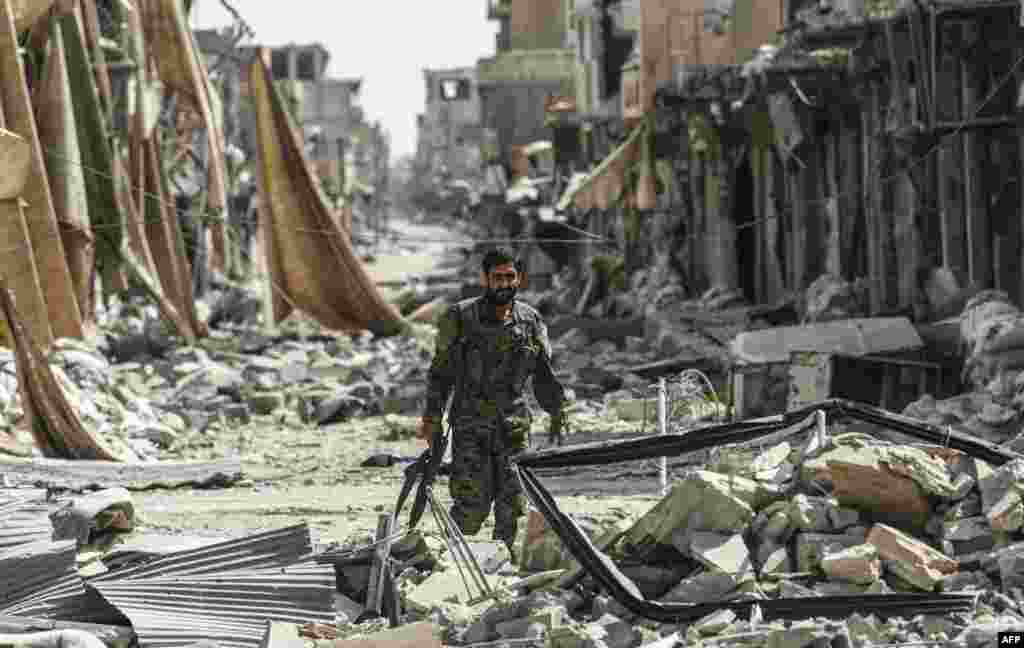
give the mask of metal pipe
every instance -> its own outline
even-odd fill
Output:
[[[658,391],[658,416],[659,434],[663,435],[667,435],[667,392],[666,379],[664,377],[659,378]],[[659,474],[659,480],[662,497],[666,496],[668,491],[668,481],[667,456],[660,457]]]

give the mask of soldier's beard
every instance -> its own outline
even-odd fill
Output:
[[[491,303],[498,306],[505,306],[512,302],[515,297],[517,292],[515,288],[502,288],[498,289],[488,288],[485,294],[486,299]]]

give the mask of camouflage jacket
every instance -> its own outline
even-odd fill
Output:
[[[565,394],[563,386],[553,373],[547,328],[540,314],[532,306],[516,301],[509,318],[497,323],[479,297],[461,301],[449,308],[439,321],[435,354],[428,372],[428,389],[425,416],[440,417],[450,394],[453,394],[452,413],[457,415],[494,414],[505,416],[520,416],[526,411],[524,396],[526,379],[532,376],[534,394],[541,407],[555,418],[564,419]]]

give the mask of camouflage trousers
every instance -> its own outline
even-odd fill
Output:
[[[526,500],[519,481],[512,468],[511,458],[529,447],[529,419],[516,417],[504,419],[498,416],[476,416],[456,417],[452,439],[452,455],[450,492],[454,502],[450,515],[465,535],[477,534],[494,506],[494,539],[508,543],[515,541],[519,518],[526,513]]]

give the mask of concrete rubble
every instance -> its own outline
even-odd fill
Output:
[[[629,648],[711,642],[716,646],[800,647],[842,641],[882,643],[937,641],[973,646],[1000,627],[1024,623],[1024,462],[1012,462],[997,468],[947,447],[905,443],[861,426],[838,423],[823,435],[806,433],[757,447],[723,447],[702,455],[674,478],[667,495],[643,513],[614,521],[578,519],[579,525],[649,601],[701,603],[907,592],[977,592],[979,604],[972,614],[878,618],[853,614],[843,620],[763,621],[722,608],[690,624],[662,624],[640,618],[596,586],[536,510],[529,513],[516,566],[501,545],[475,541],[472,548],[496,593],[492,599],[472,602],[446,545],[429,533],[407,535],[392,545],[393,593],[380,618],[366,612],[372,536],[325,547],[310,539],[310,554],[292,554],[278,562],[319,584],[295,599],[305,617],[248,622],[238,645],[283,646],[461,646],[503,641],[550,647]],[[423,398],[423,370],[431,354],[431,328],[417,326],[409,336],[385,339],[329,333],[297,317],[272,333],[248,324],[224,324],[194,346],[183,346],[159,326],[151,307],[115,302],[102,323],[104,335],[96,344],[59,339],[48,356],[62,387],[89,426],[140,464],[160,465],[177,459],[245,454],[245,447],[222,445],[232,433],[254,425],[324,426],[376,416],[390,439],[412,437]],[[131,618],[130,597],[166,586],[160,579],[131,578],[131,571],[166,557],[149,539],[132,548],[136,515],[131,486],[54,499],[24,483],[0,493],[0,510],[22,497],[9,528],[0,523],[0,567],[17,564],[27,569],[58,556],[67,567],[60,577],[105,601],[107,616],[61,618],[63,608],[24,590],[18,602],[0,597],[0,626],[9,609],[52,615],[33,622],[97,623],[113,629],[111,607]],[[655,427],[651,377],[625,370],[654,362],[660,352],[642,337],[626,335],[620,342],[594,340],[579,327],[566,330],[554,339],[555,352],[569,361],[566,375],[573,388],[574,441],[626,437]],[[0,411],[4,427],[29,443],[10,355],[0,368]],[[672,412],[694,423],[722,416],[713,408]],[[404,459],[381,453],[365,460],[364,471],[395,465]],[[681,384],[672,384],[675,403],[709,402]],[[132,625],[140,640],[162,632],[143,615]],[[205,616],[186,618],[201,634]],[[208,582],[233,576],[214,569]]]

